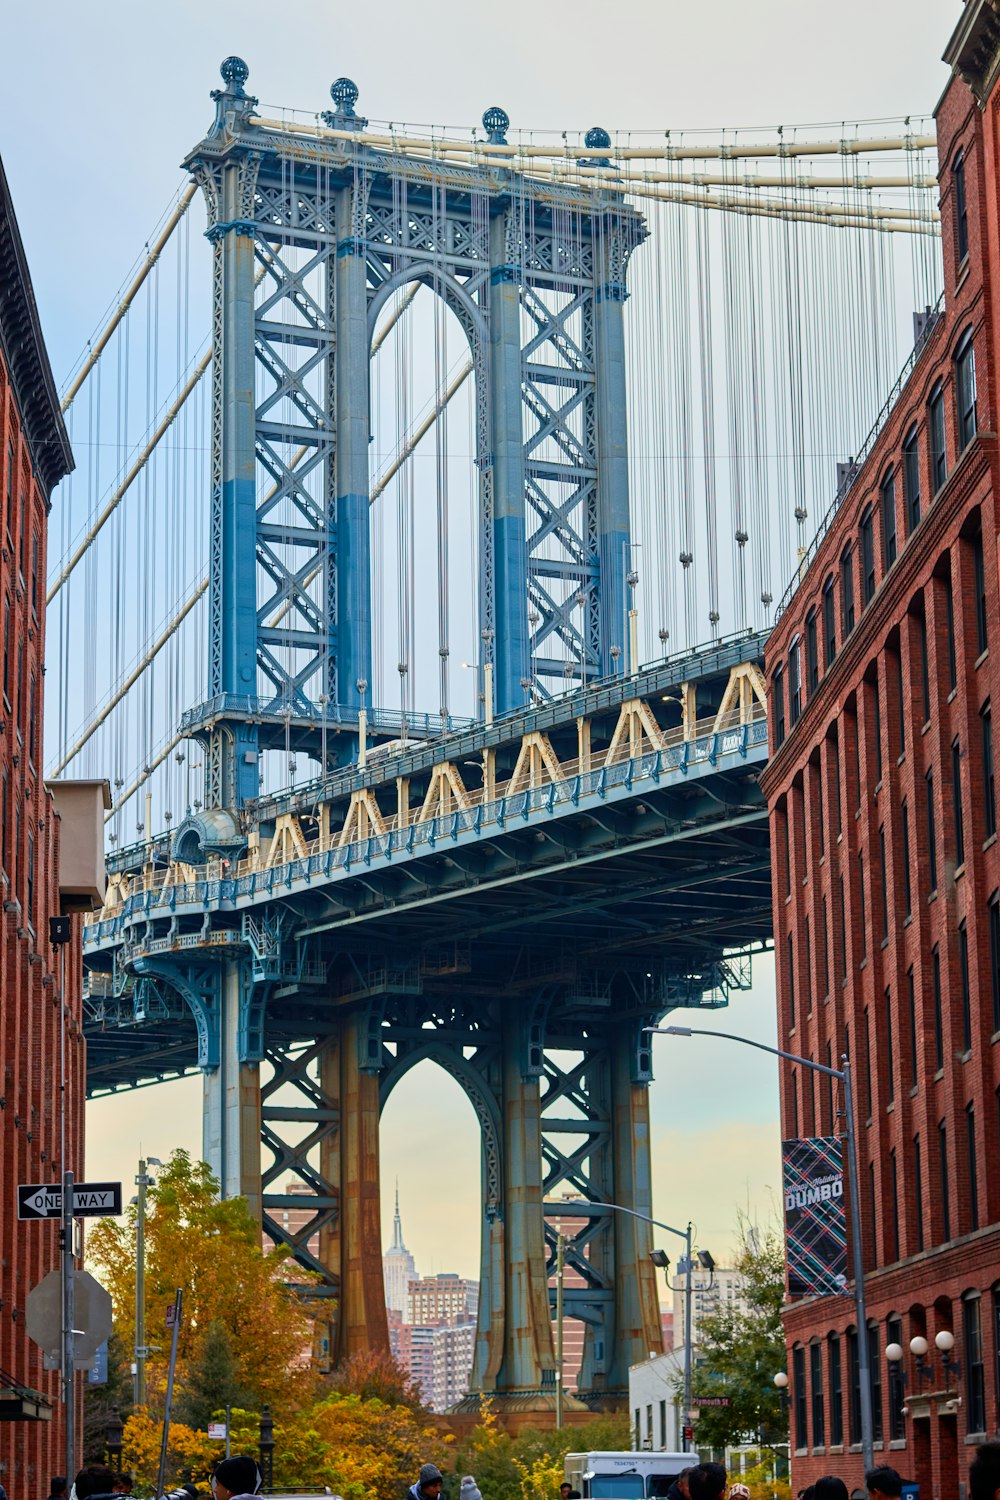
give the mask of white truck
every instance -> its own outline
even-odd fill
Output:
[[[564,1469],[566,1482],[586,1500],[662,1500],[682,1470],[698,1465],[698,1454],[664,1451],[643,1451],[639,1452],[592,1452],[567,1454]]]

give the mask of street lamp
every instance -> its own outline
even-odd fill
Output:
[[[643,1028],[648,1033],[686,1037],[703,1036],[729,1040],[763,1051],[843,1082],[851,1217],[855,1312],[858,1332],[857,1342],[863,1466],[866,1472],[874,1467],[874,1450],[870,1352],[865,1297],[859,1192],[851,1067],[849,1057],[843,1056],[843,1069],[838,1070],[786,1051],[739,1035],[678,1026]]]
[[[622,1205],[591,1199],[599,1207],[625,1214],[671,1233],[684,1240],[686,1253],[683,1263],[678,1262],[678,1271],[682,1270],[685,1277],[685,1348],[684,1371],[684,1409],[683,1424],[685,1445],[689,1442],[688,1434],[691,1429],[691,1397],[692,1375],[691,1342],[693,1253],[692,1248],[692,1226],[690,1220],[685,1230],[681,1230]],[[663,1251],[652,1250],[649,1257],[654,1265],[665,1268],[669,1266],[669,1259]],[[711,1261],[708,1252],[699,1252],[700,1259],[705,1256]]]

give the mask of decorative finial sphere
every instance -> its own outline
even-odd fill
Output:
[[[608,149],[611,145],[611,136],[603,127],[595,126],[587,131],[585,138],[585,147],[592,149]]]
[[[338,110],[347,115],[352,115],[359,96],[359,90],[354,81],[346,77],[340,77],[334,81],[330,89],[330,95]]]
[[[482,117],[482,124],[488,135],[489,141],[496,144],[506,144],[506,132],[510,124],[510,117],[500,106],[491,106],[484,113]]]
[[[235,84],[239,89],[245,84],[249,76],[249,69],[247,64],[240,56],[230,55],[221,63],[220,72],[223,81],[228,85]]]

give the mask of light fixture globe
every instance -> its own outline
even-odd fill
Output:
[[[948,1330],[941,1330],[936,1334],[934,1342],[937,1348],[944,1353],[948,1353],[954,1348],[955,1342],[954,1334]]]
[[[922,1336],[918,1335],[913,1337],[910,1341],[909,1347],[912,1354],[916,1357],[921,1359],[928,1353],[929,1347],[927,1340]]]
[[[902,1360],[904,1351],[901,1345],[897,1343],[890,1343],[885,1350],[885,1356],[888,1361],[892,1363],[896,1363]]]
[[[776,1387],[781,1390],[787,1388],[790,1379],[785,1371],[779,1371],[773,1377],[773,1382]]]

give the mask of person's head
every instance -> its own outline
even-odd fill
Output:
[[[682,1495],[689,1499],[690,1495],[689,1482],[692,1471],[692,1467],[690,1466],[681,1470],[677,1477],[675,1482]]]
[[[441,1493],[443,1482],[443,1477],[440,1470],[433,1464],[428,1463],[421,1466],[418,1482],[418,1488],[421,1495],[427,1500],[437,1500]]]
[[[828,1475],[818,1480],[813,1488],[813,1500],[850,1500],[848,1489],[843,1480],[836,1476]]]
[[[221,1461],[216,1468],[212,1480],[212,1489],[216,1500],[232,1500],[233,1496],[258,1493],[261,1483],[261,1476],[254,1458],[248,1455],[234,1455]]]
[[[723,1464],[709,1462],[699,1465],[691,1470],[688,1477],[688,1492],[691,1500],[720,1500],[726,1491],[727,1473]]]
[[[866,1490],[873,1500],[894,1500],[902,1495],[902,1480],[900,1474],[892,1466],[882,1465],[867,1471],[865,1477]]]
[[[560,1492],[561,1500],[569,1500],[569,1496],[571,1492],[572,1487],[569,1483],[564,1481],[560,1486]]]
[[[115,1475],[108,1469],[100,1465],[89,1465],[79,1471],[75,1480],[77,1500],[93,1500],[93,1497],[107,1497],[113,1495]]]
[[[970,1465],[969,1478],[969,1500],[997,1500],[1000,1495],[1000,1442],[993,1441],[977,1447],[975,1458]]]
[[[815,1486],[808,1486],[799,1492],[798,1500],[815,1500]]]
[[[745,1484],[741,1482],[737,1482],[730,1486],[728,1500],[751,1500],[750,1488]]]
[[[55,1476],[50,1481],[50,1495],[54,1497],[66,1495],[67,1483],[65,1476]]]
[[[113,1490],[113,1494],[118,1495],[131,1495],[133,1485],[133,1481],[131,1475],[127,1473],[115,1474],[115,1481]]]

